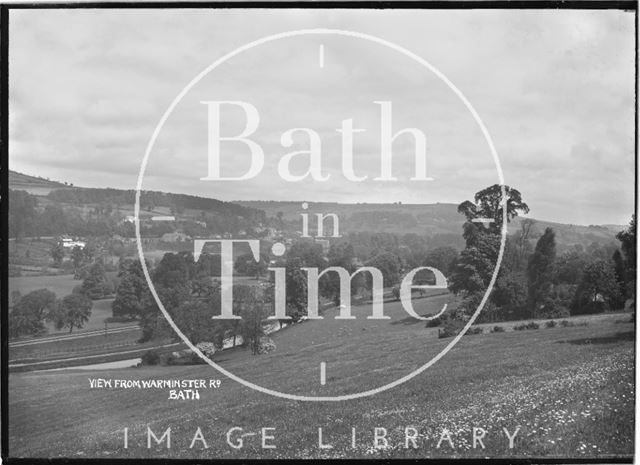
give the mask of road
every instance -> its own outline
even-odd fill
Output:
[[[72,334],[74,333],[44,337],[35,339],[24,340],[12,342],[9,343],[9,347],[19,347],[38,344],[49,343],[65,340],[69,340],[97,336],[105,334],[105,330],[95,330]],[[113,334],[128,331],[139,330],[140,328],[136,323],[135,325],[125,326],[108,329],[106,330],[106,334]]]
[[[19,363],[9,364],[9,368],[26,367],[49,365],[64,362],[82,360],[86,360],[89,364],[91,359],[103,359],[107,357],[125,355],[125,354],[140,353],[150,350],[178,346],[182,344],[181,342],[176,342],[178,343],[167,344],[159,346],[134,349],[135,350],[121,351],[95,355],[72,357],[55,360],[49,360],[37,362]]]

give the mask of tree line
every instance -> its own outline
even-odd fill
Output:
[[[71,294],[58,298],[54,292],[48,289],[39,289],[28,293],[23,296],[17,291],[12,292],[11,299],[13,305],[8,314],[9,338],[40,335],[47,332],[45,323],[50,322],[58,330],[67,329],[70,333],[75,329],[81,329],[91,317],[92,300],[105,298],[113,294],[113,287],[107,278],[102,260],[98,257],[86,270],[81,284],[74,287]]]

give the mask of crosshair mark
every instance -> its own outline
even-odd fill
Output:
[[[321,362],[320,367],[320,383],[321,385],[325,385],[326,383],[326,362]]]

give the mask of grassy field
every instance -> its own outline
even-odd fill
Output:
[[[580,326],[465,336],[446,356],[422,374],[397,387],[371,397],[339,402],[304,402],[281,399],[257,392],[224,377],[208,366],[142,367],[116,370],[12,373],[9,380],[10,456],[227,458],[436,457],[506,456],[510,457],[575,456],[608,458],[614,455],[631,456],[633,450],[634,380],[634,328],[627,315],[609,315]],[[283,392],[304,395],[342,395],[380,386],[411,372],[443,349],[450,339],[437,339],[437,328],[424,328],[424,322],[409,325],[398,303],[384,305],[392,320],[366,320],[370,306],[354,307],[355,320],[334,320],[335,309],[327,312],[323,321],[304,322],[272,335],[278,349],[268,355],[252,356],[248,350],[237,349],[216,354],[216,361],[235,374],[260,385]],[[168,400],[167,389],[89,389],[88,377],[120,379],[222,379],[221,388],[200,390],[200,400]],[[161,446],[146,447],[147,424],[158,436],[171,426],[171,449]],[[447,299],[445,295],[416,301],[417,313],[436,312]],[[226,432],[233,427],[244,428],[244,448],[235,449],[226,444]],[[276,449],[261,449],[260,432],[262,427],[274,428]],[[417,449],[404,447],[404,427],[415,427],[418,432]],[[375,427],[386,427],[388,447],[375,449],[373,438]],[[472,448],[472,427],[485,428],[484,448]],[[210,449],[204,449],[201,442],[189,447],[199,426]],[[323,442],[332,444],[333,449],[318,448],[318,427],[324,429]],[[512,433],[520,427],[512,450],[501,428]],[[453,449],[446,440],[436,448],[444,429],[450,430]],[[320,362],[326,362],[326,385],[320,385]],[[123,449],[123,430],[129,428],[129,449]],[[356,448],[351,447],[351,428],[356,428]]]
[[[42,288],[48,289],[55,293],[59,299],[71,293],[75,286],[81,285],[82,281],[74,280],[72,275],[60,275],[56,276],[9,277],[9,292],[18,291],[23,295]],[[90,318],[82,329],[73,331],[75,332],[90,331],[104,329],[104,319],[112,316],[111,304],[114,299],[102,299],[93,301],[92,312]],[[48,334],[65,333],[66,331],[60,331],[55,329],[52,324],[45,324],[48,330]],[[132,323],[109,323],[108,328],[129,325]],[[106,276],[110,279],[115,276],[116,272],[108,272]]]
[[[32,291],[44,288],[54,292],[58,297],[62,297],[71,293],[74,287],[81,284],[83,281],[74,280],[72,275],[57,275],[53,276],[41,276],[19,277],[13,277],[9,278],[9,292],[18,291],[23,295],[25,295]]]

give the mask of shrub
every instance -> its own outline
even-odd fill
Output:
[[[156,365],[160,362],[160,358],[157,352],[153,350],[149,350],[142,355],[141,360],[142,365]]]
[[[441,326],[443,322],[443,319],[440,317],[438,317],[431,320],[428,320],[426,323],[426,327],[428,328]]]
[[[172,365],[174,364],[175,358],[172,353],[164,353],[159,356],[159,364],[163,366],[167,366]]]
[[[539,325],[537,323],[533,322],[529,322],[529,323],[518,325],[513,328],[515,331],[530,330],[534,330],[539,329]]]
[[[467,335],[473,335],[482,334],[483,332],[483,328],[481,327],[472,327],[464,334]]]
[[[559,299],[546,299],[543,308],[536,314],[541,318],[564,318],[570,316],[570,311],[566,302]]]
[[[491,330],[492,334],[493,333],[505,332],[505,328],[501,326],[494,326]]]
[[[446,338],[454,336],[458,334],[464,326],[464,321],[456,319],[447,319],[442,326],[442,329],[439,329],[438,336],[440,338]]]
[[[564,327],[587,326],[588,326],[589,323],[587,321],[575,322],[566,320],[562,320],[560,323],[561,326]]]
[[[556,323],[555,320],[550,320],[546,322],[545,325],[546,328],[552,328],[556,327]]]

